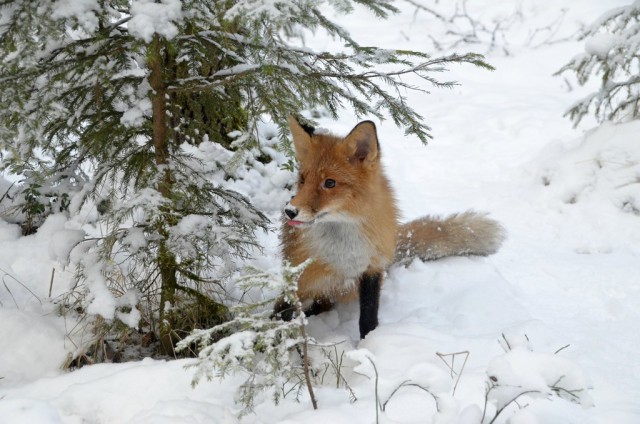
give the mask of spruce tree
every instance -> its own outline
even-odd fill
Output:
[[[37,187],[41,202],[50,209],[53,202],[72,215],[93,202],[101,213],[101,236],[90,238],[77,247],[83,254],[75,256],[79,279],[85,283],[87,300],[105,284],[124,280],[144,293],[157,294],[159,334],[167,352],[180,335],[176,333],[180,298],[189,297],[217,321],[225,320],[226,308],[203,293],[233,271],[238,258],[249,256],[256,245],[254,231],[267,226],[267,219],[246,198],[224,186],[232,167],[204,151],[246,151],[238,156],[249,167],[254,160],[269,161],[256,128],[260,120],[270,120],[280,126],[281,147],[287,151],[286,116],[304,109],[324,108],[335,118],[342,107],[350,107],[359,115],[390,116],[396,124],[426,143],[430,129],[402,96],[403,89],[425,91],[424,85],[413,86],[401,78],[412,73],[428,84],[447,88],[455,83],[438,81],[431,75],[454,63],[469,63],[490,69],[478,54],[432,57],[422,52],[383,49],[361,45],[327,16],[327,9],[349,13],[355,4],[363,5],[381,19],[396,10],[388,0],[296,1],[232,0],[100,0],[77,2],[0,0],[0,136],[3,169],[21,177],[23,187]],[[345,44],[341,52],[315,51],[304,46],[298,36],[304,30],[324,31]]]
[[[609,10],[581,32],[580,39],[585,41],[585,52],[576,56],[556,73],[574,72],[580,85],[584,85],[594,77],[600,77],[600,88],[576,102],[566,113],[577,126],[585,115],[593,114],[599,123],[607,120],[616,121],[627,119],[637,119],[640,115],[640,3],[635,2],[629,5]]]

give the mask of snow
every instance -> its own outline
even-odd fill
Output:
[[[56,318],[51,314],[43,316],[37,313],[8,308],[0,308],[0,336],[5,346],[11,346],[11,355],[3,353],[0,365],[0,374],[6,382],[23,382],[57,374],[58,370],[67,358],[68,348],[65,344],[65,332],[63,320]]]
[[[146,98],[142,98],[139,102],[129,109],[124,112],[121,118],[122,123],[127,126],[136,127],[141,126],[145,122],[145,118],[150,116],[151,108],[151,104],[150,99]]]
[[[248,15],[254,15],[258,16],[262,15],[264,19],[282,19],[287,17],[287,14],[282,11],[291,8],[300,9],[302,8],[298,5],[285,0],[242,0],[236,2],[227,12],[225,18],[232,20],[239,16]]]
[[[121,241],[123,245],[127,246],[130,252],[135,252],[142,248],[147,247],[148,241],[144,233],[144,229],[139,227],[133,227],[128,229],[126,234]]]
[[[118,307],[127,309],[130,312],[124,312],[121,310],[116,310],[116,317],[126,325],[132,328],[137,328],[142,317],[140,312],[136,307],[139,301],[139,294],[137,290],[133,289],[127,291],[121,296],[117,300]]]
[[[528,36],[562,8],[567,8],[559,33],[569,34],[623,1],[546,2],[531,0],[522,3],[522,21],[506,30],[508,54],[498,48],[488,54],[494,73],[465,66],[452,68],[446,79],[456,78],[462,85],[449,90],[431,89],[431,94],[407,93],[407,100],[426,118],[435,138],[427,147],[407,137],[388,120],[377,122],[384,164],[405,220],[427,214],[446,214],[472,209],[488,212],[508,229],[508,238],[501,250],[489,258],[451,258],[389,269],[381,297],[380,326],[363,341],[358,340],[358,305],[341,305],[335,310],[309,319],[308,333],[324,345],[335,345],[335,356],[345,352],[341,371],[358,399],[351,404],[348,392],[328,376],[316,389],[320,409],[314,412],[305,393],[299,403],[288,397],[276,406],[267,397],[257,399],[255,413],[239,418],[234,392],[245,376],[205,379],[192,388],[194,360],[156,360],[87,366],[72,372],[60,369],[81,339],[93,336],[70,316],[56,317],[56,300],[73,286],[72,270],[62,269],[70,247],[79,240],[84,223],[51,215],[35,235],[20,237],[18,227],[0,220],[0,422],[15,423],[323,423],[370,423],[376,421],[376,397],[388,402],[379,422],[480,424],[489,377],[496,377],[486,414],[494,413],[508,400],[526,389],[537,391],[521,397],[524,408],[508,406],[495,423],[528,424],[634,424],[640,422],[640,340],[637,336],[640,309],[640,122],[595,126],[592,120],[575,129],[562,114],[582,93],[566,89],[577,84],[551,75],[586,45],[560,37],[550,44],[527,43]],[[363,45],[431,49],[429,16],[406,5],[403,14],[378,22],[360,10],[340,19]],[[282,186],[291,181],[291,174],[274,165],[258,165],[234,185],[277,222],[277,212],[289,198]],[[117,315],[132,324],[138,319],[135,290],[117,298],[109,291],[99,292],[101,273],[88,275],[94,298],[89,310],[110,319]],[[177,0],[155,4],[139,2],[138,20],[130,22],[144,40],[155,30],[169,31],[181,14]],[[259,235],[266,252],[253,263],[266,270],[279,265],[277,234]],[[209,143],[203,143],[191,152],[206,164],[231,160]],[[338,122],[320,119],[321,126],[345,134],[358,122],[356,117],[345,111]],[[135,248],[145,247],[144,233],[131,230],[124,241]],[[580,404],[547,388],[553,384],[576,393]],[[134,205],[160,201],[155,191],[141,193]],[[316,51],[334,43],[318,34],[309,47]],[[503,15],[507,7],[485,0],[476,4]],[[605,54],[608,44],[602,39],[589,42],[586,48]],[[142,106],[128,115],[132,123],[145,113]],[[186,231],[200,225],[188,218],[180,224]],[[82,1],[77,10],[84,13],[92,2]],[[320,362],[324,356],[316,348],[311,359]],[[52,269],[56,269],[51,299],[49,293]],[[409,386],[393,391],[408,380],[422,387]]]
[[[96,12],[100,10],[100,6],[97,0],[59,0],[54,3],[52,17],[56,19],[61,18],[68,18],[72,17],[89,33],[95,31],[99,25],[98,17]]]
[[[157,2],[154,0],[133,0],[130,5],[131,17],[128,24],[129,33],[133,36],[141,39],[148,43],[152,40],[154,34],[156,33],[161,35],[170,40],[178,34],[178,29],[176,25],[179,24],[182,18],[182,9],[180,0],[164,0]]]
[[[70,251],[85,239],[85,234],[83,230],[64,229],[53,234],[49,247],[49,255],[51,259],[63,264],[68,264]]]
[[[90,270],[87,276],[87,286],[89,287],[91,299],[87,309],[87,313],[105,318],[109,320],[114,319],[116,312],[115,310],[118,303],[116,298],[107,287],[107,282],[99,268],[95,268]],[[95,259],[97,263],[97,257]]]
[[[606,58],[610,51],[614,48],[616,44],[620,41],[618,37],[612,34],[599,34],[586,40],[585,45],[585,51],[590,54],[595,55],[602,59]]]

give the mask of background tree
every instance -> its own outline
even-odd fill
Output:
[[[593,113],[598,122],[610,120],[634,119],[640,115],[640,3],[635,2],[627,6],[611,9],[584,30],[579,39],[586,40],[585,52],[576,56],[556,73],[572,72],[576,74],[579,84],[584,85],[594,77],[601,77],[599,90],[592,93],[577,102],[566,112],[576,125],[587,115]]]
[[[409,73],[432,85],[448,87],[455,83],[435,80],[430,74],[452,63],[470,63],[487,68],[480,55],[470,54],[431,58],[426,53],[361,46],[344,29],[331,21],[318,1],[99,0],[84,2],[0,0],[0,57],[0,135],[4,170],[22,177],[22,187],[37,187],[41,202],[49,207],[54,200],[72,215],[91,204],[98,206],[100,234],[79,244],[71,258],[77,267],[87,310],[111,318],[119,316],[100,305],[103,288],[123,284],[149,296],[157,307],[150,314],[165,350],[169,352],[179,335],[181,311],[201,308],[208,322],[192,322],[189,326],[208,325],[226,319],[226,307],[204,294],[236,269],[237,260],[249,256],[256,245],[254,230],[267,227],[266,217],[243,196],[227,188],[225,181],[233,176],[228,153],[236,151],[235,161],[244,165],[271,160],[258,129],[260,120],[271,120],[280,127],[281,148],[287,150],[286,115],[313,107],[324,107],[334,118],[345,105],[360,115],[387,116],[426,143],[429,129],[419,115],[406,104],[401,89],[425,90],[400,78]],[[346,45],[341,52],[314,51],[304,46],[297,37],[302,30],[324,30]],[[395,10],[387,0],[326,1],[327,5],[346,13],[356,4],[364,5],[382,19]]]

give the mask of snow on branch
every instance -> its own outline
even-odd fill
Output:
[[[560,75],[568,72],[576,75],[579,85],[584,85],[593,78],[600,78],[600,86],[598,91],[591,93],[571,106],[566,113],[576,126],[587,114],[593,114],[598,122],[637,119],[640,115],[640,32],[640,2],[636,1],[630,5],[609,10],[584,30],[580,39],[585,41],[585,52],[577,55],[555,74]]]

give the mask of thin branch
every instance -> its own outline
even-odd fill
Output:
[[[423,5],[413,0],[401,0],[404,1],[410,4],[415,7],[416,7],[416,10],[420,10],[426,12],[443,21],[447,21],[447,19],[442,15],[434,10]]]
[[[306,318],[304,313],[302,309],[302,304],[299,300],[296,305],[296,309],[298,314],[298,319],[300,323],[300,331],[302,339],[303,360],[303,364],[304,374],[306,384],[311,400],[314,411],[318,409],[318,406],[313,387],[311,380],[310,371],[310,364],[308,352],[308,337],[306,333],[306,325],[305,327]]]
[[[506,345],[506,350],[503,346],[503,349],[505,349],[505,352],[511,351],[512,349],[512,348],[504,333],[501,334],[501,335]]]
[[[4,274],[2,278],[2,281],[5,288],[10,295],[16,307],[16,308],[20,309],[6,281],[6,277],[10,277],[12,279],[21,286],[27,291],[42,305],[42,302],[38,296],[26,285],[20,281],[14,276],[5,270],[1,268],[0,269]]]
[[[55,273],[55,266],[52,270],[50,282],[49,291],[48,295],[49,299],[51,299],[53,286]]]
[[[434,399],[436,408],[439,412],[439,404],[437,396],[431,392],[428,388],[424,387],[420,384],[414,383],[409,380],[405,380],[396,387],[389,396],[386,401],[382,404],[381,408],[383,412],[386,410],[386,405],[391,399],[401,388],[406,387],[415,387],[420,389],[427,393]]]
[[[540,393],[539,391],[535,390],[529,390],[520,393],[506,403],[500,408],[496,411],[496,415],[494,417],[489,423],[489,424],[493,424],[502,412],[512,403],[513,403],[519,398],[524,395],[529,394],[536,393]]]
[[[12,199],[11,198],[9,195],[9,193],[11,189],[16,183],[16,181],[14,181],[8,188],[0,199],[0,203],[6,198]]]
[[[455,374],[457,374],[457,378],[454,385],[452,395],[455,395],[456,390],[461,377],[465,367],[468,359],[470,355],[470,351],[462,351],[459,352],[444,354],[437,352],[436,351],[436,355],[447,365],[451,372],[451,378]],[[454,369],[454,363],[456,355],[465,355],[463,363],[460,369],[459,373],[456,373]],[[443,359],[447,356],[452,356],[451,365],[448,364],[445,359]]]
[[[569,345],[571,344],[566,344],[568,345],[563,346],[555,351],[554,354],[557,354],[563,350],[571,346]]]

